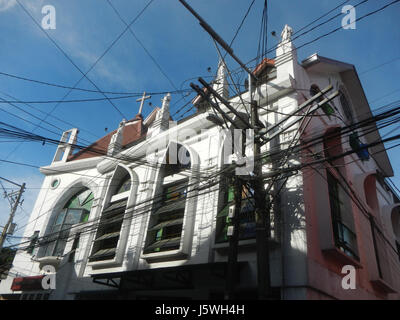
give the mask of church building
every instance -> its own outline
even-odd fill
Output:
[[[79,130],[74,128],[64,132],[51,163],[40,168],[44,180],[24,234],[29,241],[18,250],[7,278],[0,283],[0,295],[5,299],[223,299],[226,293],[234,185],[229,169],[233,163],[244,163],[249,173],[239,173],[244,177],[252,177],[252,161],[260,161],[269,204],[270,235],[266,241],[269,249],[268,264],[271,284],[270,299],[294,300],[345,299],[400,299],[400,199],[386,179],[395,175],[386,152],[375,123],[360,126],[373,116],[354,65],[313,54],[302,62],[298,62],[296,49],[291,41],[292,29],[285,25],[274,60],[265,58],[253,71],[258,82],[242,84],[240,94],[233,96],[226,64],[220,59],[217,75],[210,85],[221,99],[217,99],[206,87],[192,102],[197,112],[179,121],[174,121],[170,115],[171,94],[164,95],[160,105],[144,118],[141,113],[146,94],[142,97],[139,113],[131,119],[121,119],[120,126],[86,148],[76,148]],[[253,188],[243,184],[238,235],[237,273],[234,297],[240,299],[257,299],[258,283],[256,223]],[[250,121],[250,100],[249,87],[253,87],[258,108],[260,132],[268,132],[262,137],[261,157],[251,158],[255,136],[244,123]],[[242,131],[240,153],[235,153],[235,133]],[[236,108],[233,113],[223,101]],[[307,104],[315,95],[319,98]]]

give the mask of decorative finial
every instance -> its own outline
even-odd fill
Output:
[[[293,34],[293,30],[290,26],[286,24],[281,34],[282,42],[289,41],[290,41]]]

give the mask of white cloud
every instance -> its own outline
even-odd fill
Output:
[[[13,7],[16,3],[16,1],[14,0],[0,0],[0,12],[3,11],[5,11]]]

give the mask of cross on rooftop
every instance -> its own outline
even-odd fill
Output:
[[[151,98],[151,95],[147,96],[146,97],[146,92],[144,92],[143,95],[143,97],[138,99],[137,100],[138,103],[140,101],[141,102],[139,112],[138,114],[141,114],[142,112],[144,101]]]

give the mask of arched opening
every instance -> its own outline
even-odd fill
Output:
[[[71,227],[76,224],[88,221],[88,220],[93,202],[93,194],[90,189],[86,188],[79,191],[67,201],[64,207],[56,213],[48,233],[44,240],[47,244],[44,250],[44,256],[63,256],[65,248],[70,232]]]
[[[347,96],[344,91],[344,88],[341,88],[339,92],[339,98],[342,108],[344,115],[351,125],[352,124],[354,123],[354,119],[352,109],[350,105],[349,100],[347,97]]]
[[[379,210],[379,204],[377,195],[376,182],[376,177],[374,174],[370,174],[372,175],[367,176],[364,181],[364,188],[365,198],[368,205],[374,212],[375,215],[377,215]]]
[[[391,220],[393,231],[394,234],[397,240],[397,242],[400,242],[400,207],[398,206],[393,209],[391,213]]]
[[[144,254],[149,254],[175,250],[180,249],[186,205],[189,177],[186,173],[191,167],[190,153],[184,146],[177,144],[171,144],[167,151],[166,156],[159,175],[160,183],[157,189],[146,237]]]
[[[393,232],[395,236],[395,241],[398,257],[400,261],[400,207],[398,206],[393,209],[391,213],[391,220]]]
[[[326,115],[329,117],[333,114],[335,113],[335,111],[333,107],[330,103],[326,103],[322,105],[321,108],[325,114]],[[321,92],[320,88],[315,84],[312,84],[310,88],[310,96],[312,97]],[[317,102],[320,102],[324,100],[325,99],[324,95],[321,95],[317,100]]]
[[[99,225],[93,245],[91,254],[89,258],[89,262],[98,262],[114,260],[115,259],[121,235],[121,231],[129,197],[131,193],[132,183],[131,175],[125,168],[118,166],[111,180],[106,198],[106,202],[101,216]]]
[[[116,194],[120,194],[129,191],[131,188],[131,178],[129,174],[127,174],[122,180],[120,184],[118,185]]]

